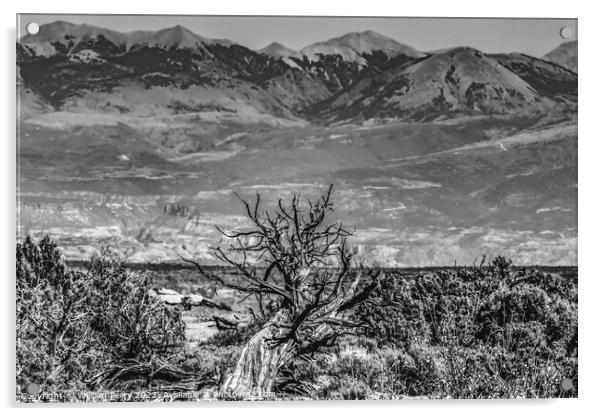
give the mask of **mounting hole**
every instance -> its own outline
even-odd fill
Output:
[[[26,30],[28,34],[33,35],[37,34],[38,33],[40,28],[38,24],[34,22],[33,22],[26,24]]]
[[[26,387],[26,391],[27,393],[32,395],[39,394],[41,390],[39,385],[35,383],[29,383]]]
[[[560,384],[561,389],[565,391],[569,391],[574,389],[574,385],[571,379],[563,379]]]
[[[573,34],[573,32],[572,28],[568,27],[562,27],[560,31],[560,36],[564,39],[568,39],[572,38]]]

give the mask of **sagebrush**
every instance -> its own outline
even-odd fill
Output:
[[[23,387],[35,382],[45,391],[85,388],[94,389],[106,382],[115,384],[116,380],[111,376],[116,368],[123,369],[133,365],[148,365],[151,371],[155,362],[162,362],[182,347],[184,340],[184,326],[180,310],[168,307],[150,295],[151,281],[148,275],[130,272],[122,262],[104,251],[102,255],[93,257],[84,271],[68,270],[56,245],[47,237],[37,242],[28,237],[23,243],[17,244],[16,253],[17,264],[16,285],[17,311],[16,315],[17,361],[17,385]]]

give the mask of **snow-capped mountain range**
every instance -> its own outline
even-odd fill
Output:
[[[310,45],[296,51],[275,42],[257,52],[225,39],[208,39],[180,26],[154,31],[137,31],[124,33],[85,24],[78,25],[60,21],[41,26],[38,34],[24,36],[18,43],[18,63],[24,87],[37,96],[33,101],[60,109],[104,111],[139,111],[127,91],[142,87],[145,102],[152,101],[155,88],[171,88],[173,96],[187,96],[192,87],[205,91],[211,89],[218,98],[199,102],[199,93],[186,99],[192,103],[183,106],[166,99],[156,105],[167,111],[169,106],[180,112],[197,112],[207,108],[241,112],[240,105],[250,111],[295,122],[300,120],[324,123],[390,118],[419,120],[478,113],[544,113],[555,107],[568,105],[576,100],[576,74],[560,66],[532,57],[508,54],[492,55],[468,48],[459,48],[431,53],[426,53],[370,30],[352,33]],[[118,103],[111,102],[100,110],[97,103],[110,91],[123,91]],[[555,85],[551,90],[538,85]]]

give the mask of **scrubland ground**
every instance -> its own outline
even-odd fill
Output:
[[[578,389],[577,362],[577,268],[516,268],[501,257],[486,265],[464,268],[386,270],[379,289],[371,294],[370,301],[354,310],[354,320],[361,325],[333,346],[323,349],[307,360],[296,360],[279,371],[273,394],[262,399],[345,399],[454,398],[511,398],[576,397]],[[87,346],[68,342],[68,337],[77,335],[77,325],[67,331],[55,351],[57,360],[49,364],[48,346],[38,332],[31,332],[31,315],[48,319],[49,310],[40,311],[26,301],[35,293],[42,299],[52,296],[52,305],[65,305],[68,294],[83,279],[71,278],[71,289],[52,295],[52,284],[31,291],[31,277],[36,271],[51,270],[50,275],[69,274],[69,269],[49,268],[47,262],[36,268],[28,261],[20,280],[30,286],[28,293],[18,291],[20,304],[25,304],[18,312],[18,351],[17,376],[19,401],[59,401],[220,400],[219,385],[233,368],[245,343],[261,328],[269,314],[258,315],[256,302],[201,278],[191,269],[168,266],[141,266],[123,269],[97,260],[87,273],[121,286],[120,295],[91,283],[103,300],[99,308],[106,320],[91,319],[87,333],[95,332]],[[182,295],[200,295],[221,307],[156,304],[145,295],[146,290],[169,289]],[[122,321],[121,313],[135,316],[134,310],[123,305],[136,304],[135,299],[151,302],[153,312],[139,319]],[[47,396],[27,394],[32,383],[40,387]],[[125,344],[105,345],[122,334]],[[21,266],[29,255],[24,244],[22,249]],[[83,308],[93,309],[94,299],[92,295]],[[115,326],[108,336],[102,325]],[[73,352],[91,348],[87,354]],[[228,328],[222,322],[235,322]]]
[[[346,337],[337,345],[315,356],[311,361],[299,361],[282,371],[278,391],[279,397],[323,399],[473,398],[577,397],[577,283],[576,268],[556,268],[548,274],[536,269],[505,269],[502,263],[500,270],[458,269],[419,271],[389,270],[379,293],[372,295],[375,302],[360,306],[357,314],[366,327],[355,335]],[[252,323],[247,327],[236,330],[195,332],[190,325],[189,348],[183,363],[198,371],[200,365],[213,372],[218,365],[223,369],[233,366],[243,345],[259,327]],[[183,314],[200,323],[216,313],[200,306]],[[236,315],[242,316],[251,304],[237,303],[237,298],[232,298]]]

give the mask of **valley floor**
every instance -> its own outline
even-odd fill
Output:
[[[577,241],[577,126],[573,120],[535,120],[517,117],[474,117],[460,120],[356,126],[273,128],[230,125],[208,131],[206,138],[183,134],[183,140],[210,141],[200,152],[178,153],[144,138],[142,132],[123,123],[70,127],[47,125],[34,118],[22,123],[19,153],[19,239],[29,233],[39,237],[48,233],[59,242],[68,259],[86,259],[103,244],[109,244],[128,254],[133,262],[163,262],[177,260],[181,253],[210,264],[215,262],[209,249],[220,239],[214,225],[224,229],[245,228],[242,206],[233,193],[250,200],[259,192],[267,209],[296,192],[306,197],[321,194],[331,182],[335,187],[336,218],[357,229],[352,242],[371,263],[393,267],[434,266],[440,264],[471,264],[481,255],[505,254],[519,264],[576,265]]]

